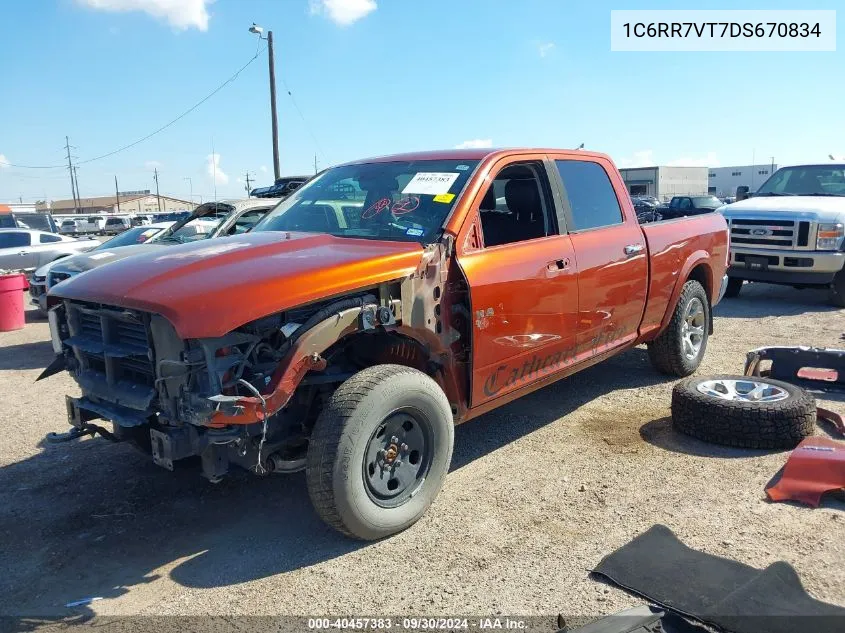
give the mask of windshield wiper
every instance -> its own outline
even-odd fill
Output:
[[[759,193],[754,196],[754,197],[765,196],[773,196],[777,197],[782,196],[795,196],[800,194],[788,193],[770,192],[766,192],[764,193]]]
[[[827,192],[812,192],[814,193],[799,194],[805,196],[810,196],[831,197],[845,197],[845,194],[839,194]]]

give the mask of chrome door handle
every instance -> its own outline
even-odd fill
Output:
[[[630,256],[638,254],[642,252],[645,247],[641,244],[632,244],[624,247],[624,251],[627,256]]]

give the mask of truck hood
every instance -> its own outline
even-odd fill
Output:
[[[826,222],[842,222],[845,218],[845,197],[805,196],[776,196],[766,197],[760,196],[740,201],[720,208],[719,212],[728,218],[738,218],[770,217],[774,214],[784,214],[796,219],[811,220]]]
[[[169,320],[183,339],[221,336],[250,321],[273,313],[408,275],[417,270],[423,254],[421,244],[333,237],[325,234],[266,231],[151,250],[146,246],[141,254],[114,262],[63,282],[51,292],[51,296],[116,306],[161,314]]]

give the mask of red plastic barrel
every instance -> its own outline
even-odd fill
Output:
[[[24,303],[24,290],[27,286],[26,276],[21,273],[0,276],[0,331],[9,331],[21,329],[25,326]]]

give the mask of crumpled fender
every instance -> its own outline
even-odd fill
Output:
[[[804,440],[794,449],[785,466],[780,480],[765,490],[771,501],[797,501],[815,507],[819,505],[822,497],[825,493],[845,488],[845,442],[839,441],[824,437],[809,437]]]

